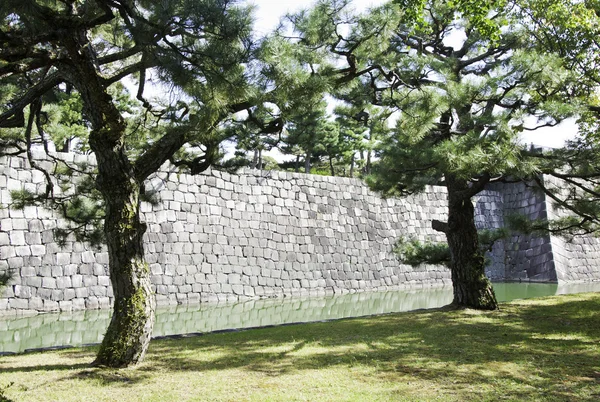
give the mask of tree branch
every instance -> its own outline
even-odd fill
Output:
[[[64,81],[61,75],[54,73],[44,79],[31,87],[25,94],[19,97],[18,101],[13,104],[8,110],[0,115],[0,127],[5,128],[23,127],[25,123],[23,112],[24,108],[57,85]]]
[[[448,233],[449,229],[448,223],[437,220],[432,220],[432,229],[433,229],[439,232],[446,233],[444,234]]]

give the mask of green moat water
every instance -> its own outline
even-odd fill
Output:
[[[450,303],[452,299],[452,287],[441,288],[357,293],[324,297],[267,299],[225,304],[182,305],[158,309],[154,333],[155,337],[181,334],[202,333],[222,330],[247,328],[301,322],[309,322],[439,307]],[[100,342],[110,319],[111,310],[95,310],[70,313],[40,314],[34,316],[0,317],[0,353],[17,353],[31,349],[82,345]],[[600,292],[600,282],[562,285],[534,283],[495,283],[494,287],[498,300],[502,302],[522,298],[540,297],[559,294],[587,292]]]

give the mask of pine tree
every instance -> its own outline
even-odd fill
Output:
[[[525,230],[541,230],[567,236],[596,233],[600,228],[600,102],[597,93],[597,89],[600,82],[600,44],[597,39],[600,32],[600,4],[596,2],[582,2],[570,0],[542,1],[517,0],[513,11],[519,19],[525,22],[530,33],[535,38],[536,46],[543,52],[552,52],[558,55],[568,69],[577,72],[578,78],[577,86],[565,97],[564,102],[571,103],[576,94],[584,95],[585,104],[577,120],[579,131],[577,137],[567,143],[566,148],[533,153],[529,156],[538,158],[541,172],[558,180],[543,181],[538,178],[534,179],[562,216],[549,222],[519,222],[520,226]]]
[[[427,185],[444,185],[448,193],[448,222],[432,222],[433,229],[444,233],[449,247],[455,306],[482,309],[497,309],[497,301],[484,271],[485,263],[474,222],[473,198],[493,182],[535,177],[540,171],[539,161],[527,154],[519,141],[520,132],[553,125],[581,111],[576,98],[567,103],[564,98],[577,86],[577,75],[568,69],[557,54],[539,51],[530,30],[513,17],[512,9],[503,2],[447,2],[432,0],[415,2],[416,8],[406,7],[411,2],[397,1],[372,10],[364,16],[351,18],[343,15],[345,4],[333,1],[320,3],[321,11],[315,11],[295,25],[307,46],[327,48],[338,61],[337,68],[330,72],[338,84],[337,96],[350,103],[363,104],[366,100],[399,116],[396,126],[380,143],[372,173],[368,180],[371,186],[387,195],[399,195],[420,191]]]
[[[234,113],[286,97],[266,88],[279,88],[272,79],[286,77],[276,59],[257,63],[254,58],[260,53],[251,35],[251,10],[228,0],[180,0],[161,2],[120,0],[112,1],[26,1],[7,0],[0,4],[0,134],[2,147],[27,151],[35,135],[43,136],[54,130],[56,138],[79,137],[80,145],[96,156],[98,170],[91,173],[88,190],[96,192],[101,200],[99,219],[103,220],[103,238],[106,243],[110,260],[109,268],[115,300],[113,316],[95,361],[99,365],[122,367],[141,361],[147,349],[153,328],[155,304],[142,239],[146,226],[140,219],[140,204],[145,180],[168,161],[193,173],[200,173],[220,157],[219,145],[224,138],[224,127]],[[73,104],[62,109],[74,112],[60,119],[59,126],[51,127],[45,116],[55,114],[61,96]],[[136,83],[132,114],[124,109],[129,99],[120,85],[128,76]],[[307,93],[318,87],[318,78],[295,77],[297,87],[309,81]],[[147,86],[150,78],[156,83],[155,91],[168,95],[158,99],[151,98]],[[262,55],[276,55],[265,43]],[[70,209],[81,212],[81,203]]]
[[[304,173],[310,173],[312,165],[319,162],[323,156],[328,155],[336,145],[338,141],[339,132],[334,122],[328,121],[326,110],[326,102],[321,100],[314,104],[302,105],[289,114],[286,129],[287,134],[284,138],[284,152],[294,153],[298,156],[304,156]]]

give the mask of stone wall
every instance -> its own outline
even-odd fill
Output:
[[[451,283],[446,267],[426,265],[415,268],[399,264],[391,251],[393,242],[402,235],[443,240],[442,236],[431,229],[431,219],[446,219],[445,188],[430,188],[425,193],[402,199],[382,199],[358,180],[278,172],[251,171],[236,175],[214,171],[198,176],[179,174],[164,170],[148,181],[147,190],[156,189],[160,202],[156,205],[143,203],[142,210],[148,229],[145,236],[147,256],[159,305],[264,297],[317,295],[418,286],[437,286]],[[0,209],[0,269],[12,269],[17,275],[0,297],[0,311],[24,310],[55,311],[106,308],[112,304],[107,251],[94,249],[71,238],[63,248],[56,243],[53,230],[66,224],[49,211],[40,207],[11,208],[10,190],[25,189],[38,192],[44,189],[43,177],[29,169],[25,159],[19,157],[5,158],[0,161],[0,200],[4,208]],[[93,163],[93,158],[61,154],[72,161]]]
[[[502,189],[491,188],[484,191],[474,197],[475,211],[475,222],[478,229],[486,229],[490,230],[499,229],[504,226],[504,194]],[[492,245],[492,249],[488,252],[486,256],[489,261],[486,271],[487,276],[492,280],[506,280],[505,257],[506,259],[504,242],[498,241]]]
[[[578,236],[571,238],[567,238],[555,236],[550,236],[550,244],[555,270],[555,274],[559,282],[587,282],[600,280],[600,237],[596,236]],[[545,184],[554,190],[562,192],[562,195],[571,190],[566,184],[557,178],[549,177],[544,177]],[[551,202],[547,206],[549,218],[557,218],[564,215],[564,211],[557,210]]]
[[[429,187],[424,193],[400,199],[383,199],[359,180],[271,171],[246,171],[236,175],[215,171],[193,176],[164,169],[147,182],[146,188],[157,192],[159,203],[142,205],[143,218],[147,222],[146,251],[158,303],[164,305],[265,297],[316,295],[450,284],[450,273],[445,267],[426,265],[415,268],[400,264],[390,250],[400,236],[443,242],[443,236],[431,229],[431,220],[446,220],[446,190],[442,187]],[[54,239],[54,229],[66,225],[53,212],[41,207],[27,206],[23,211],[11,208],[10,190],[24,189],[38,193],[46,188],[41,172],[30,169],[24,157],[1,157],[0,165],[0,270],[11,269],[17,276],[0,295],[0,313],[20,310],[63,311],[111,307],[112,295],[108,273],[106,250],[95,250],[71,239],[61,248]],[[550,239],[515,235],[511,240],[497,243],[489,254],[491,262],[487,272],[492,279],[547,280],[600,280],[597,256],[586,251],[588,246],[568,246]],[[502,227],[506,213],[524,212],[534,217],[546,212],[544,199],[521,184],[490,188],[476,197],[477,224],[481,229]],[[570,260],[575,252],[587,268],[580,273],[556,275],[554,253]],[[95,163],[91,156],[61,154],[61,158],[71,162]],[[39,164],[52,169],[52,163],[46,159]],[[592,250],[600,250],[597,242],[589,245]]]
[[[545,236],[541,237],[519,233],[513,233],[509,238],[500,242],[505,253],[504,266],[504,277],[513,280],[548,281],[557,281],[553,255],[553,250],[551,246],[551,236]],[[533,188],[525,183],[517,183],[509,185],[498,185],[494,186],[503,194],[503,203],[504,217],[511,215],[524,215],[531,220],[547,218],[547,203],[542,192]]]

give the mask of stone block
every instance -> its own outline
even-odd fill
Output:
[[[89,309],[97,309],[100,307],[98,298],[94,296],[90,296],[92,297],[87,298],[86,303],[86,308]]]
[[[83,310],[86,308],[85,303],[85,299],[81,298],[77,298],[72,300],[71,299],[73,311],[74,310]]]
[[[39,297],[33,297],[29,299],[28,308],[32,310],[43,311],[43,300]]]
[[[40,288],[42,285],[42,278],[37,276],[33,276],[29,277],[26,277],[24,283],[25,285],[30,286],[36,288]]]
[[[9,233],[10,243],[10,245],[15,246],[22,246],[26,245],[24,233],[23,231],[18,231],[14,230]]]
[[[43,245],[30,245],[31,253],[34,256],[42,256],[46,254],[46,247]]]
[[[76,275],[71,275],[71,279],[72,285],[74,288],[79,288],[83,287],[83,275],[79,274],[74,274]]]
[[[255,289],[251,286],[244,286],[243,289],[244,295],[248,297],[252,297],[256,296]]]
[[[28,299],[31,298],[32,294],[31,288],[29,286],[15,285],[14,288],[14,293],[15,297],[24,299]]]
[[[59,301],[59,310],[62,312],[69,312],[73,310],[73,303],[69,300],[65,300],[63,301]]]
[[[36,295],[41,298],[44,299],[51,299],[52,297],[52,289],[40,288],[42,287],[38,288],[37,289]]]
[[[236,274],[232,273],[227,276],[227,283],[231,284],[232,285],[237,285],[241,283],[241,276],[238,274]]]
[[[239,296],[244,295],[244,286],[242,285],[232,285],[231,287],[234,294]]]
[[[69,276],[76,275],[78,271],[78,266],[74,264],[69,264],[62,267],[62,275]]]
[[[27,231],[28,229],[28,223],[26,219],[22,218],[18,219],[12,219],[12,230]]]
[[[96,259],[93,251],[87,250],[89,251],[84,251],[81,256],[81,259],[83,263],[87,264],[91,264],[96,263]]]
[[[93,265],[93,274],[97,276],[103,276],[107,274],[107,267],[101,264],[96,263],[94,264]]]
[[[57,288],[61,289],[70,288],[72,287],[72,278],[69,276],[62,276],[56,278],[56,282]]]
[[[25,310],[29,308],[29,300],[27,299],[13,298],[9,300],[9,307],[12,309],[21,310]]]
[[[62,301],[64,298],[64,294],[62,289],[52,289],[51,292],[51,298],[49,299],[56,301]]]
[[[46,274],[48,273],[44,271],[44,276],[50,276],[55,277],[63,276],[64,274],[64,270],[62,266],[53,266],[51,267],[42,267],[44,270],[48,268],[52,272],[48,275]]]
[[[66,265],[70,264],[71,260],[71,253],[62,252],[56,254],[56,264],[63,266]]]
[[[48,289],[55,289],[57,288],[56,279],[52,277],[43,277],[42,280],[42,287]]]
[[[43,301],[43,311],[50,312],[56,312],[60,310],[60,307],[58,302],[53,300],[46,299],[44,300]]]
[[[93,296],[102,297],[107,296],[107,291],[106,287],[102,286],[91,286],[89,290],[89,293]]]
[[[85,287],[96,286],[98,280],[96,276],[92,275],[83,275],[83,283]]]
[[[75,289],[71,288],[67,288],[69,289],[64,289],[63,294],[63,296],[64,300],[70,300],[75,299],[76,295]]]
[[[97,252],[96,254],[95,252],[96,263],[104,265],[108,265],[109,263],[109,257],[107,252]]]
[[[20,276],[23,278],[36,276],[37,274],[35,268],[30,266],[26,266],[20,269]]]

